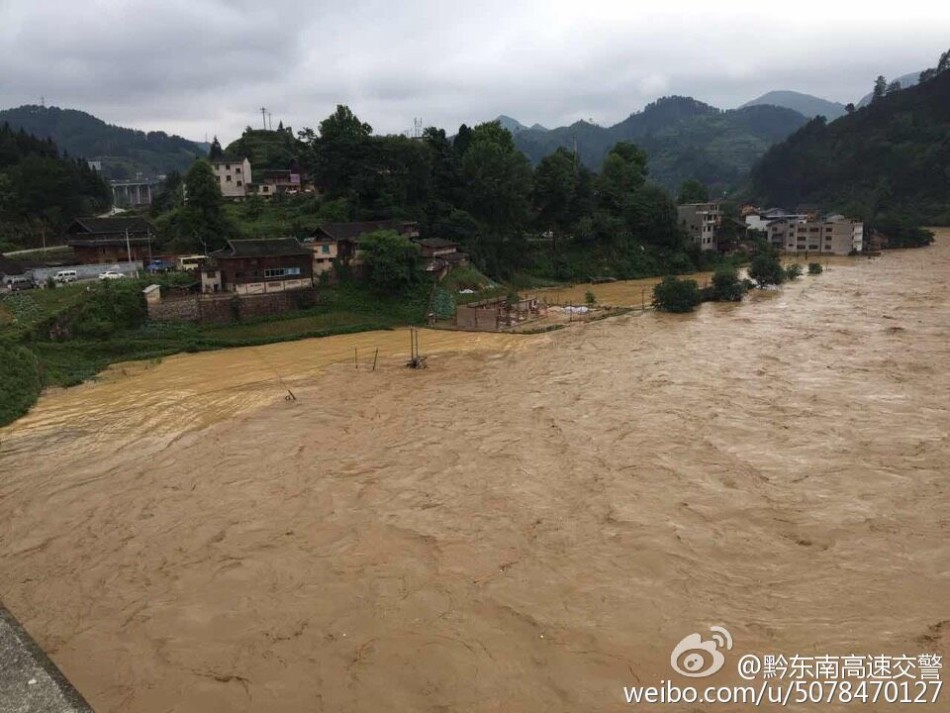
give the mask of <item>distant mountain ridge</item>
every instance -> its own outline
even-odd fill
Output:
[[[906,89],[910,87],[914,86],[918,83],[920,72],[916,72],[903,75],[894,79],[888,80],[889,85],[892,81],[896,81],[900,83],[902,89]],[[863,96],[856,106],[860,107],[867,106],[871,101],[873,97],[873,91]]]
[[[845,105],[838,102],[831,101],[805,93],[787,90],[769,91],[757,98],[743,104],[740,108],[759,105],[769,105],[783,107],[793,110],[808,118],[813,118],[817,116],[825,116],[830,122],[846,113]]]
[[[546,131],[548,130],[538,122],[529,127],[523,124],[517,120],[507,115],[500,115],[494,120],[499,122],[501,126],[509,131],[513,135],[525,130]]]
[[[29,133],[42,138],[50,138],[62,149],[72,156],[101,162],[103,175],[108,178],[134,178],[138,173],[151,177],[175,171],[185,171],[195,158],[207,155],[196,143],[175,135],[169,135],[164,132],[145,132],[111,125],[92,115],[79,110],[33,105],[24,106],[0,111],[0,125],[7,123],[15,129],[22,128]]]
[[[602,127],[581,120],[569,126],[546,130],[522,128],[512,134],[516,145],[535,164],[561,146],[572,151],[576,145],[580,160],[593,170],[599,170],[608,151],[619,141],[633,141],[649,156],[649,176],[655,182],[674,191],[682,181],[692,178],[702,181],[718,192],[733,188],[743,181],[747,172],[772,144],[784,138],[807,122],[806,116],[790,109],[773,106],[754,106],[725,111],[688,97],[673,96],[660,99],[611,127]]]
[[[950,225],[950,69],[925,82],[884,96],[870,105],[829,124],[815,119],[767,152],[751,172],[751,196],[767,205],[795,206],[810,203],[870,221],[885,219],[900,220],[927,225]]]

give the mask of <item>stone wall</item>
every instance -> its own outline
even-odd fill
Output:
[[[213,295],[187,294],[175,294],[146,300],[149,320],[171,322],[190,322],[223,324],[242,321],[254,318],[278,315],[312,306],[320,300],[316,290],[309,289],[256,295],[219,294]]]

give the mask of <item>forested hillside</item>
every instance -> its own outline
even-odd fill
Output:
[[[133,178],[139,173],[147,177],[185,170],[196,158],[206,154],[196,144],[181,137],[160,132],[145,132],[111,125],[83,111],[33,105],[27,105],[0,111],[0,123],[8,123],[11,127],[20,128],[40,138],[51,138],[60,149],[72,156],[101,162],[103,175],[112,179]]]
[[[814,204],[878,223],[899,221],[916,224],[950,225],[950,71],[942,71],[932,78],[913,87],[881,96],[867,106],[830,124],[819,118],[812,121],[786,140],[770,149],[751,172],[751,194],[763,204],[793,207],[800,204]]]
[[[698,179],[709,185],[715,194],[734,188],[742,182],[751,167],[773,143],[786,137],[806,122],[805,116],[789,109],[772,106],[751,106],[725,112],[691,98],[674,96],[660,99],[616,125],[606,128],[583,122],[547,131],[528,129],[515,134],[515,144],[535,163],[559,147],[573,151],[575,144],[583,164],[595,170],[600,166],[610,148],[619,141],[631,141],[647,152],[650,164],[650,179],[673,191],[683,180]]]
[[[47,139],[40,139],[2,123],[0,127],[0,251],[40,245],[45,237],[55,239],[66,223],[76,216],[101,212],[110,205],[111,192],[98,174],[87,166],[85,161],[62,156],[54,143]]]

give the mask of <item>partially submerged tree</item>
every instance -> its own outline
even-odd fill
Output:
[[[748,272],[749,276],[760,288],[769,286],[782,284],[786,278],[786,274],[778,257],[771,253],[760,253],[751,260]]]
[[[737,269],[729,265],[725,265],[717,268],[712,278],[712,287],[713,299],[717,301],[740,301],[745,293],[746,289],[744,284],[740,281]]]
[[[695,280],[689,279],[679,279],[672,276],[668,276],[654,287],[653,294],[653,305],[657,310],[675,313],[683,313],[692,311],[701,301],[701,293]]]

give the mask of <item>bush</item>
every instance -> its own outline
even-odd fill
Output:
[[[817,275],[822,274],[823,270],[823,266],[819,263],[810,263],[808,266],[808,275]]]
[[[597,301],[596,295],[592,291],[588,290],[585,294],[585,301],[588,307],[592,307],[596,305]]]
[[[795,263],[788,266],[785,270],[785,274],[787,279],[791,281],[796,279],[802,275],[802,268],[800,264]]]
[[[687,279],[682,280],[669,276],[654,287],[652,304],[657,310],[675,313],[683,313],[692,311],[701,301],[701,293],[695,280]]]
[[[750,263],[748,273],[750,278],[760,287],[765,287],[771,285],[780,285],[786,280],[786,274],[777,256],[767,253],[761,253],[755,256]]]
[[[35,355],[27,348],[0,340],[0,426],[10,423],[26,413],[38,398],[42,385],[38,361]]]
[[[712,299],[715,301],[741,301],[742,298],[747,288],[743,282],[739,280],[738,271],[733,267],[729,265],[723,265],[716,270],[712,278]]]

